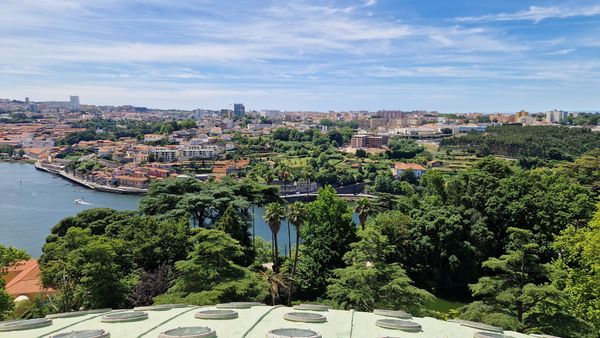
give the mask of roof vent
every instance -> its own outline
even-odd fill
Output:
[[[164,304],[162,305],[144,306],[136,307],[132,310],[137,311],[167,311],[173,308],[173,305],[168,304]]]
[[[206,310],[204,311],[200,311],[195,314],[195,318],[202,319],[221,320],[225,320],[238,318],[238,314],[236,311],[230,310]]]
[[[107,308],[103,308],[105,309],[100,309],[81,311],[67,312],[63,313],[51,314],[45,316],[45,318],[51,319],[62,318],[69,318],[81,316],[91,314],[98,314],[102,313],[109,312],[113,309]]]
[[[10,322],[0,323],[0,332],[23,330],[34,329],[52,325],[52,319],[40,318],[38,319],[33,319],[12,321]]]
[[[474,338],[514,338],[511,336],[505,335],[501,333],[489,332],[478,332],[473,335]]]
[[[310,311],[328,311],[329,307],[327,305],[319,304],[300,304],[293,307],[293,308],[297,310]]]
[[[297,312],[296,312],[285,313],[284,318],[285,320],[297,322],[314,323],[322,323],[327,321],[326,317],[322,315],[317,313]]]
[[[267,338],[323,338],[320,334],[311,330],[294,328],[283,328],[279,329],[272,330],[267,333]]]
[[[58,334],[50,337],[51,338],[108,338],[110,337],[110,333],[102,329],[98,329],[100,330],[84,330],[74,331],[63,333]]]
[[[139,321],[143,320],[148,319],[148,315],[146,312],[138,311],[126,311],[120,312],[112,313],[105,315],[101,318],[101,321],[107,323],[113,323],[128,322]]]
[[[420,324],[414,322],[402,320],[392,319],[381,319],[376,321],[376,325],[383,328],[390,329],[407,331],[412,332],[416,332],[421,331],[422,328]]]
[[[496,332],[503,333],[504,330],[502,328],[478,322],[462,320],[458,321],[462,326],[464,326],[482,330]]]
[[[229,303],[217,304],[216,307],[222,309],[247,309],[258,305],[258,303],[254,302],[231,302]]]
[[[216,338],[217,336],[216,332],[208,327],[180,327],[173,329],[169,330],[162,333],[157,337],[161,338]]]
[[[388,310],[380,309],[376,309],[372,312],[376,315],[398,318],[403,319],[412,319],[412,315],[406,312],[402,311]]]

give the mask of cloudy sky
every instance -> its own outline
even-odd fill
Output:
[[[523,109],[538,111],[556,108],[570,110],[600,110],[600,5],[598,1],[458,0],[333,0],[329,1],[189,0],[0,0],[0,97],[39,100],[66,100],[69,95],[80,95],[83,104],[122,104],[166,108],[223,108],[242,101],[250,109],[312,110],[421,109],[455,112],[461,111],[508,112]]]

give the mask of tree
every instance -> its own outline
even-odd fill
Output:
[[[13,247],[7,247],[0,244],[0,321],[4,319],[5,314],[11,311],[14,307],[14,303],[11,296],[7,294],[4,288],[5,284],[3,277],[7,272],[9,268],[20,262],[29,258],[29,256],[25,251],[17,249]]]
[[[511,329],[525,330],[530,329],[533,325],[529,316],[534,313],[536,306],[558,296],[558,289],[546,283],[549,272],[547,266],[540,263],[539,246],[533,242],[533,235],[531,231],[517,228],[508,228],[509,242],[506,253],[498,258],[491,258],[483,263],[483,267],[491,271],[488,276],[481,277],[477,283],[469,285],[474,297],[483,297],[483,302],[469,305],[460,316],[464,319],[476,320]]]
[[[597,332],[600,332],[600,263],[599,259],[600,255],[600,204],[592,221],[586,226],[579,228],[571,225],[555,238],[554,247],[559,253],[559,257],[553,262],[554,273],[553,284],[565,293],[564,302],[564,308],[571,314],[592,324]]]
[[[283,207],[280,203],[271,203],[266,206],[265,210],[264,219],[268,225],[272,233],[272,249],[273,267],[273,271],[277,273],[280,267],[279,262],[278,234],[280,229],[281,223],[285,216],[285,211]]]
[[[128,306],[128,296],[131,285],[126,273],[131,269],[132,260],[128,252],[128,247],[123,240],[108,238],[104,236],[93,236],[90,229],[83,229],[74,227],[69,229],[63,237],[59,237],[56,241],[48,243],[43,248],[43,254],[40,260],[40,266],[42,273],[42,281],[45,286],[53,287],[62,293],[62,303],[59,310],[65,312],[87,308],[103,308],[107,307],[116,308]]]
[[[418,144],[413,140],[404,139],[396,137],[390,140],[388,146],[389,149],[386,153],[389,158],[396,159],[410,159],[415,157],[419,154],[425,151],[425,150],[422,146]]]
[[[301,235],[303,242],[300,248],[301,256],[298,266],[298,276],[297,281],[303,296],[309,299],[314,299],[323,295],[327,285],[327,281],[332,275],[332,269],[344,267],[343,256],[350,248],[350,244],[356,240],[356,227],[352,220],[352,211],[346,202],[338,197],[333,187],[327,186],[320,190],[316,200],[308,204],[306,221],[301,229]]]
[[[296,273],[297,268],[299,251],[301,230],[302,226],[306,220],[306,209],[304,205],[300,202],[296,202],[289,206],[287,214],[287,218],[291,224],[295,227],[296,231],[296,236],[295,243],[296,243],[293,263],[290,282],[289,294],[288,301],[287,305],[290,306],[293,292],[294,284],[294,280]]]
[[[367,198],[362,198],[358,200],[354,209],[354,212],[358,214],[360,224],[362,229],[364,230],[365,228],[365,224],[369,215],[371,214],[373,210],[372,211],[371,201]]]
[[[147,306],[153,304],[153,298],[168,291],[169,285],[169,281],[168,277],[169,273],[169,265],[163,264],[153,271],[148,271],[142,270],[139,281],[133,289],[130,298],[133,306]]]
[[[247,301],[263,301],[268,295],[268,285],[255,273],[234,263],[236,259],[243,255],[242,246],[224,231],[200,228],[195,230],[196,234],[191,239],[194,247],[189,254],[186,260],[175,262],[175,272],[178,277],[174,280],[173,285],[166,294],[155,297],[155,302],[159,304],[178,303],[201,305],[214,304],[218,302]]]
[[[246,266],[250,265],[254,259],[254,252],[249,232],[249,222],[241,216],[238,210],[231,205],[226,210],[222,217],[216,222],[215,228],[223,231],[239,242],[243,246],[244,254],[241,260],[236,260],[236,263]]]
[[[372,312],[375,308],[404,310],[416,314],[422,312],[422,307],[425,302],[433,300],[433,296],[426,291],[413,286],[412,282],[400,265],[390,259],[395,251],[395,247],[389,243],[388,237],[382,234],[380,230],[375,225],[371,224],[360,234],[361,240],[351,244],[352,250],[344,256],[347,267],[334,270],[334,278],[328,279],[330,283],[327,288],[327,294],[337,306],[344,308],[350,308],[360,311]]]
[[[438,203],[435,198],[425,198],[423,205],[411,212],[412,224],[410,228],[412,262],[407,262],[405,267],[411,274],[414,280],[420,285],[443,290],[449,288],[468,284],[477,274],[479,261],[477,261],[476,248],[472,242],[472,232],[479,224],[463,217],[459,208]]]

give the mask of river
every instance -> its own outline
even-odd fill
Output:
[[[31,164],[0,162],[0,244],[12,246],[25,250],[34,257],[41,255],[41,249],[51,228],[64,217],[70,216],[89,208],[106,207],[121,210],[136,210],[142,196],[116,194],[96,191],[85,188],[58,176],[37,170]],[[255,208],[256,235],[270,240],[270,231],[263,219],[264,212],[263,208]],[[287,225],[282,224],[279,236],[279,241],[282,250],[288,244]],[[85,204],[75,204],[74,199],[82,199]]]

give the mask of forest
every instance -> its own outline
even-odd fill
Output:
[[[585,128],[573,128],[554,126],[537,126],[504,125],[488,127],[486,133],[470,133],[457,137],[447,138],[441,141],[441,146],[448,149],[457,148],[463,148],[470,152],[476,153],[481,156],[494,155],[500,155],[519,159],[524,166],[528,167],[545,165],[553,161],[573,161],[584,153],[600,147],[600,134]]]

